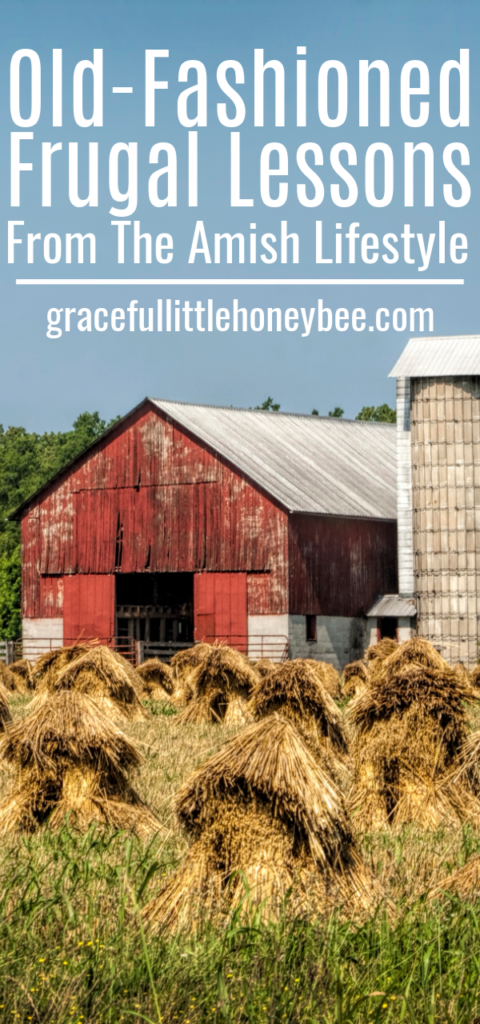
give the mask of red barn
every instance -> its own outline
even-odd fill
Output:
[[[222,638],[255,655],[306,656],[327,660],[340,667],[363,651],[367,611],[378,596],[397,590],[396,524],[395,425],[266,412],[202,406],[146,399],[20,507],[14,515],[22,522],[22,586],[24,651],[27,655],[83,637],[131,645],[138,653],[169,652],[203,638]]]

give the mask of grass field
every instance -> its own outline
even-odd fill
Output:
[[[480,850],[480,835],[469,828],[430,834],[407,830],[400,836],[365,836],[362,841],[363,854],[375,870],[397,910],[389,915],[381,908],[375,918],[360,926],[348,921],[341,912],[312,925],[292,916],[287,902],[281,920],[266,926],[252,915],[231,920],[224,929],[213,929],[206,920],[198,936],[149,938],[142,931],[138,911],[178,862],[186,846],[171,811],[171,797],[183,779],[235,731],[216,726],[178,726],[175,716],[154,704],[150,720],[126,726],[125,731],[139,743],[146,759],[135,785],[162,821],[162,830],[148,846],[129,836],[92,829],[86,836],[67,829],[55,834],[45,830],[32,837],[6,837],[0,841],[0,1020],[51,1024],[134,1021],[193,1023],[201,1022],[331,1022],[337,1024],[371,1021],[480,1024],[480,906],[449,897],[432,906],[420,898],[425,888]],[[15,716],[26,713],[26,698],[13,698],[12,709]],[[2,793],[10,782],[6,774],[0,780]]]

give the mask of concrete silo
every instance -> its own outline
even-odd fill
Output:
[[[480,336],[412,338],[389,376],[397,377],[397,445],[399,592],[403,597],[415,597],[417,612],[417,632],[431,641],[449,661],[472,665],[480,658]]]

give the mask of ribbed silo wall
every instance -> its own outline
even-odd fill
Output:
[[[471,666],[479,660],[480,574],[480,376],[411,379],[412,498],[415,593],[417,601],[417,629],[419,634],[429,639],[450,662],[461,661]]]

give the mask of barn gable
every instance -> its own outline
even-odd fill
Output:
[[[59,587],[56,601],[43,602],[42,578],[77,574],[149,573],[214,571],[262,573],[269,579],[252,582],[251,604],[259,614],[266,601],[272,613],[286,611],[286,514],[222,461],[191,438],[163,414],[147,405],[85,453],[60,480],[43,490],[23,518],[23,614],[27,617],[54,617],[61,609],[62,594]]]

